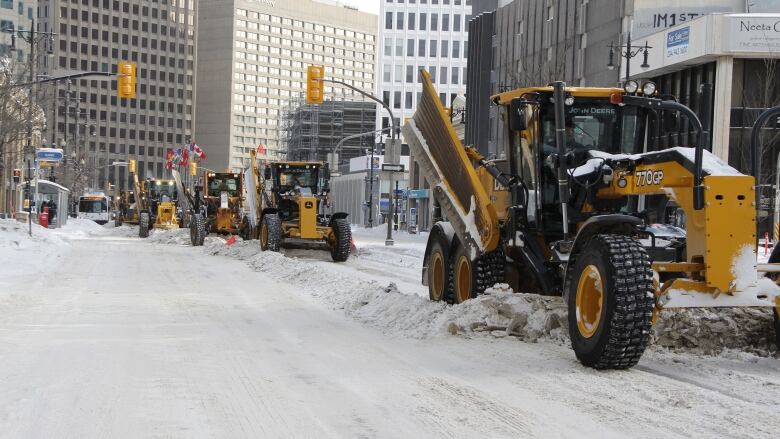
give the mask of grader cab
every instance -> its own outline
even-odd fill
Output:
[[[492,98],[503,118],[506,160],[491,161],[458,140],[427,73],[422,71],[424,93],[414,117],[402,128],[406,139],[444,214],[430,232],[423,265],[423,283],[428,286],[430,298],[459,303],[478,295],[495,282],[508,282],[516,291],[563,296],[569,311],[569,333],[576,356],[584,365],[602,369],[631,367],[638,362],[650,339],[650,328],[662,309],[693,307],[762,307],[778,309],[780,289],[769,278],[759,277],[759,271],[777,272],[780,265],[756,265],[755,180],[743,175],[708,152],[711,87],[704,85],[701,98],[704,126],[693,111],[677,102],[659,98],[653,84],[626,83],[626,89],[566,87],[564,83],[508,91]],[[652,151],[647,150],[648,117],[667,112],[686,119],[698,132],[698,146]],[[653,210],[662,210],[671,202],[686,215],[684,228],[654,224]],[[665,200],[659,207],[651,202],[658,198]]]

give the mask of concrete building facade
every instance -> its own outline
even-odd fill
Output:
[[[30,30],[32,26],[32,20],[37,18],[37,0],[0,0],[0,30],[5,31],[12,28],[19,30]],[[0,40],[0,57],[5,56],[12,56],[21,61],[29,54],[29,48],[22,41],[18,41],[17,49],[14,54],[10,53],[10,34],[2,34],[2,40]]]
[[[471,0],[420,0],[416,1],[382,0],[380,8],[379,53],[377,68],[377,95],[392,108],[395,117],[401,123],[413,115],[421,95],[422,89],[419,71],[423,68],[430,73],[445,106],[451,105],[457,95],[465,95],[468,23],[471,18]],[[385,110],[377,115],[377,128],[390,127],[390,118]]]
[[[50,30],[57,33],[52,55],[45,66],[45,73],[55,76],[84,71],[117,72],[118,62],[126,60],[137,64],[136,99],[118,99],[116,77],[81,79],[49,85],[57,97],[47,115],[49,122],[43,138],[64,148],[67,160],[85,161],[92,166],[94,187],[105,188],[108,181],[119,189],[131,188],[131,179],[125,167],[108,165],[116,161],[137,160],[139,177],[162,177],[166,172],[164,168],[166,149],[182,147],[191,140],[194,125],[195,45],[195,29],[197,0],[124,1],[110,0],[84,0],[80,2],[60,0],[39,0],[39,19],[41,30]],[[67,163],[59,171],[67,173]]]
[[[284,157],[286,153],[282,130],[282,110],[291,98],[297,97],[305,91],[306,69],[309,64],[324,65],[327,79],[335,79],[369,92],[374,90],[376,16],[331,2],[306,0],[211,0],[201,3],[199,15],[199,58],[206,61],[198,64],[198,94],[200,104],[197,109],[196,141],[209,155],[210,166],[215,169],[230,168],[239,169],[249,165],[249,152],[262,144],[269,158]],[[351,95],[347,88],[336,84],[326,84],[325,95]]]

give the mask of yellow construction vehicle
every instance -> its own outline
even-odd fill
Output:
[[[328,164],[320,162],[280,162],[272,163],[265,168],[264,177],[260,191],[266,191],[262,196],[263,206],[261,210],[259,225],[259,236],[262,250],[278,251],[283,243],[320,244],[328,248],[334,262],[342,262],[348,259],[352,240],[348,214],[343,212],[330,213],[329,181],[330,173]]]
[[[247,235],[252,233],[245,229],[246,225],[244,208],[243,183],[243,177],[242,173],[226,172],[216,172],[204,170],[201,180],[202,185],[196,186],[192,207],[193,211],[189,225],[192,245],[197,246],[203,245],[206,236],[210,233]]]
[[[649,341],[652,323],[663,309],[691,307],[778,307],[778,288],[771,280],[757,276],[760,271],[779,271],[780,264],[756,266],[755,178],[741,174],[708,152],[711,86],[703,85],[700,109],[704,126],[692,110],[674,101],[659,99],[653,83],[627,82],[625,89],[566,87],[561,81],[545,87],[521,88],[492,97],[503,119],[506,160],[492,162],[459,141],[428,75],[423,71],[423,96],[415,114],[403,127],[404,136],[440,207],[441,217],[430,232],[423,265],[423,283],[428,286],[430,299],[460,303],[479,294],[497,281],[509,283],[516,291],[563,296],[568,306],[569,331],[574,352],[582,364],[599,369],[630,368],[638,362]],[[647,120],[649,115],[683,117],[699,134],[696,148],[674,148],[658,151],[646,151]],[[685,217],[685,228],[654,224],[650,196],[675,202]]]
[[[125,193],[129,207],[127,214],[123,216],[123,221],[130,223],[137,221],[139,228],[139,236],[145,238],[149,236],[149,232],[152,228],[167,229],[176,229],[180,227],[181,219],[181,213],[177,208],[178,192],[174,180],[151,179],[139,180],[136,170],[136,160],[129,160],[129,170],[133,177],[134,191]],[[129,202],[134,199],[134,203]]]

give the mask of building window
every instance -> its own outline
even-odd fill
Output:
[[[454,14],[453,17],[453,31],[458,32],[462,31],[461,30],[461,15],[459,14]]]
[[[412,57],[414,56],[414,50],[415,48],[414,39],[408,39],[407,42],[407,56]]]
[[[421,31],[427,30],[427,13],[420,13],[419,26],[419,30],[423,30]]]
[[[409,84],[413,84],[414,82],[414,67],[413,65],[410,65],[406,66],[406,83]]]
[[[453,41],[453,50],[452,57],[455,58],[459,58],[460,56],[460,41]]]
[[[385,29],[392,29],[392,17],[393,13],[391,12],[386,12],[385,21]]]
[[[396,41],[396,46],[395,55],[400,57],[403,56],[403,38],[397,38]]]
[[[415,24],[416,20],[415,13],[409,13],[407,26],[408,30],[415,30]]]
[[[412,107],[413,97],[413,93],[411,92],[406,92],[405,95],[405,106],[404,104],[405,109],[411,109]]]
[[[421,39],[419,40],[418,41],[418,57],[425,57],[425,49],[426,43],[425,45],[426,40],[422,39]]]
[[[441,67],[440,82],[442,84],[447,84],[448,76],[448,68],[446,67]]]
[[[394,93],[394,97],[393,108],[398,109],[402,108],[401,107],[401,92],[399,91],[395,91]]]
[[[384,55],[390,57],[388,56],[392,56],[392,38],[388,37],[385,37],[384,42]]]
[[[451,84],[456,85],[459,83],[459,68],[457,67],[453,67],[452,69]]]
[[[404,28],[404,14],[402,13],[397,13],[396,16],[397,20],[396,25],[396,29],[399,30],[403,30]]]
[[[444,59],[445,58],[449,57],[449,41],[447,40],[442,40],[441,43],[441,55]]]
[[[437,57],[437,40],[433,40],[429,42],[429,56],[432,57]]]
[[[431,25],[430,27],[432,31],[437,31],[438,29],[438,14],[433,13],[432,15],[431,13]]]
[[[441,30],[444,31],[449,31],[449,14],[442,14],[442,23]]]

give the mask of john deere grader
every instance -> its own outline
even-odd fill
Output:
[[[196,186],[194,196],[187,202],[191,207],[189,211],[189,222],[191,242],[193,246],[202,246],[208,233],[213,233],[248,236],[252,233],[245,230],[246,226],[243,189],[243,177],[242,173],[224,172],[216,172],[205,170],[202,175],[201,181],[202,185]]]
[[[516,89],[491,97],[503,119],[505,161],[490,161],[459,141],[428,75],[422,71],[424,94],[413,118],[402,129],[442,211],[429,236],[423,264],[423,283],[428,286],[430,298],[459,303],[476,296],[497,281],[509,283],[515,291],[563,296],[568,308],[569,331],[573,350],[582,364],[599,369],[630,368],[638,362],[648,343],[651,327],[662,309],[697,307],[779,307],[778,286],[759,272],[778,272],[780,264],[756,265],[755,178],[741,174],[708,152],[711,86],[704,84],[700,98],[703,124],[691,109],[674,101],[659,98],[653,83],[627,82],[625,89],[567,87],[561,81],[548,86]],[[647,151],[650,115],[656,119],[683,119],[699,133],[696,147]],[[671,204],[685,217],[685,229],[653,224]]]
[[[330,175],[328,164],[320,162],[291,162],[273,162],[265,168],[263,181],[261,185],[263,191],[261,212],[259,224],[259,238],[263,250],[279,251],[283,243],[294,244],[316,244],[328,248],[334,262],[342,262],[348,259],[352,240],[350,225],[347,219],[348,214],[343,212],[330,213],[329,181]]]
[[[136,162],[131,159],[129,168],[134,180],[134,191],[128,195],[128,202],[131,195],[134,201],[133,212],[137,212],[137,220],[139,227],[139,236],[145,238],[149,236],[149,232],[151,228],[164,229],[179,229],[181,221],[181,215],[177,207],[178,192],[174,180],[149,179],[139,181],[136,171]],[[125,222],[132,222],[134,218],[130,217]]]

